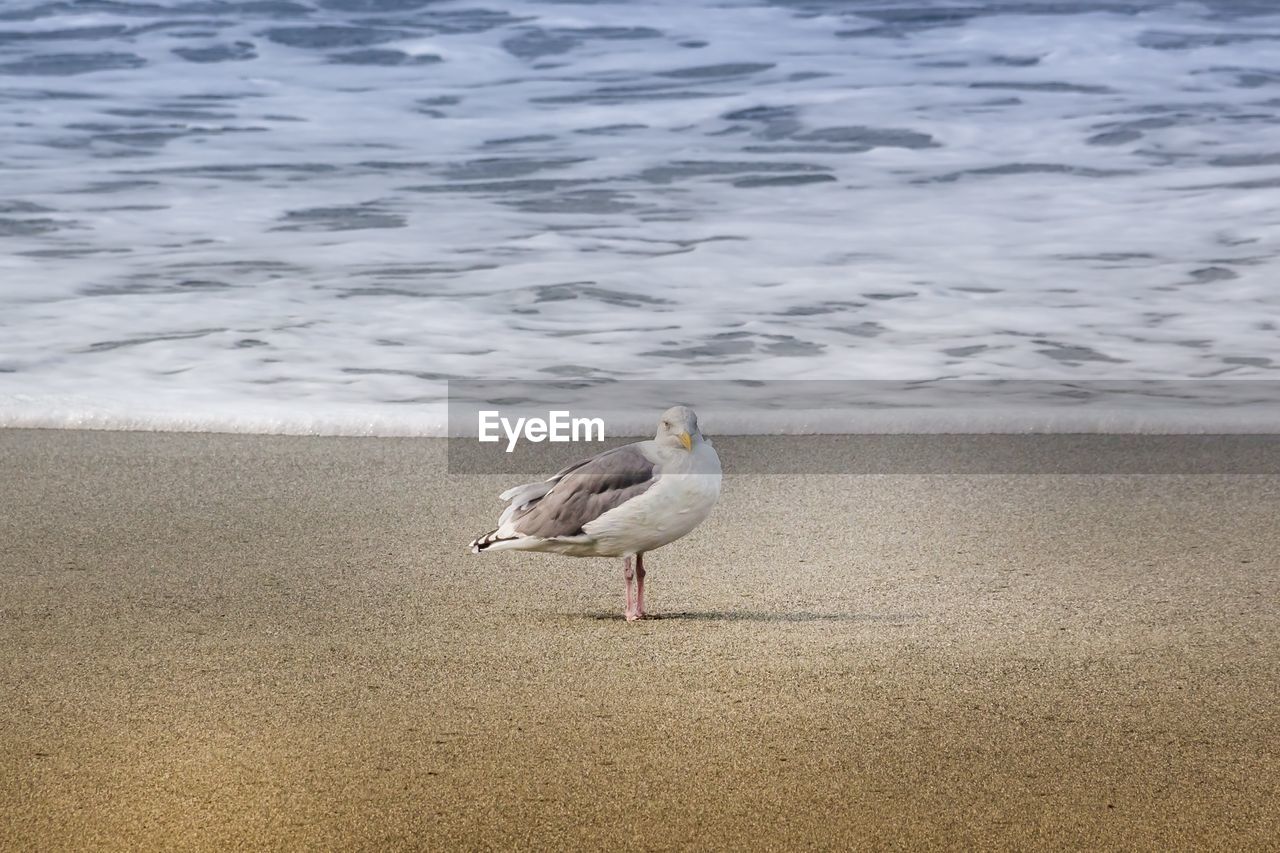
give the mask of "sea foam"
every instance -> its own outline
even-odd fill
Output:
[[[1280,361],[1280,296],[1273,271],[1280,240],[1280,122],[1277,115],[1279,17],[1254,4],[988,2],[981,5],[794,3],[304,2],[251,4],[119,3],[89,7],[18,0],[0,12],[0,92],[10,124],[0,154],[0,425],[359,434],[439,434],[446,429],[447,382],[479,378],[851,380],[1198,380],[1275,378]],[[1192,412],[938,412],[881,413],[875,430],[1261,430],[1267,413],[1202,407]],[[746,407],[720,431],[854,430],[845,417],[765,415]]]

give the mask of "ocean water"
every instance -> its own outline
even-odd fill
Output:
[[[431,0],[4,0],[0,15],[0,425],[406,434],[440,432],[449,380],[948,380],[1276,380],[1280,371],[1280,11],[1268,2],[1057,2],[1026,0],[792,2]],[[1212,429],[1212,407],[1195,423]]]

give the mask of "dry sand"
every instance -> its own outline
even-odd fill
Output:
[[[6,849],[163,848],[833,848],[1274,849],[1280,846],[1280,476],[914,475],[728,477],[718,513],[690,537],[651,555],[650,602],[669,618],[624,624],[620,573],[612,562],[533,555],[468,555],[464,546],[494,515],[503,478],[446,474],[441,441],[0,431],[0,846]],[[803,459],[829,439],[757,439],[720,442],[729,469],[750,470],[753,457]],[[1046,458],[1079,438],[1040,440]]]

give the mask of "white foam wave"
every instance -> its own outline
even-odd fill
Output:
[[[1028,405],[1013,409],[987,406],[899,407],[889,411],[834,409],[802,409],[771,411],[726,407],[703,408],[700,416],[707,435],[912,434],[1044,434],[1067,433],[1131,434],[1274,434],[1280,421],[1280,405],[1274,404],[1223,409],[1194,404],[1141,407],[1110,405],[1084,407]],[[413,412],[395,412],[379,406],[300,406],[295,402],[259,405],[250,410],[210,403],[157,404],[113,398],[0,397],[0,428],[76,429],[335,436],[417,437],[475,436],[478,430],[472,417],[456,415],[451,419],[444,403],[418,407]],[[614,411],[593,409],[580,416],[603,418],[606,436],[647,436],[653,432],[654,411]]]
[[[1236,16],[1228,6],[1136,2],[1071,14],[1061,4],[991,3],[940,22],[906,4],[631,2],[379,3],[375,12],[345,12],[336,4],[194,7],[176,2],[104,5],[92,12],[21,0],[0,23],[0,97],[11,120],[0,159],[0,425],[419,435],[443,429],[443,381],[460,377],[997,379],[1271,378],[1280,370],[1280,296],[1273,284],[1280,239],[1280,124],[1275,121],[1277,15]],[[1015,427],[1243,430],[1235,410],[1165,423],[1166,413],[1108,419],[1051,412]],[[995,430],[1002,424],[951,412],[946,423]],[[815,418],[776,430],[855,429]],[[775,430],[745,415],[729,431]]]

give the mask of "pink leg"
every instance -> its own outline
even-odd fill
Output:
[[[624,558],[624,581],[626,588],[626,606],[625,617],[627,621],[634,621],[641,618],[639,611],[635,604],[632,593],[632,581],[635,576],[635,572],[632,564],[632,558],[628,556]]]
[[[646,573],[643,563],[643,554],[636,554],[636,576],[637,590],[636,611],[639,617],[643,618],[647,616],[644,606],[644,584]]]

